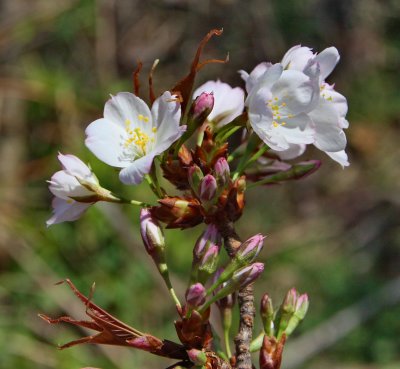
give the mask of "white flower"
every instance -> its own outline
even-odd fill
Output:
[[[97,178],[92,172],[88,166],[83,163],[80,159],[73,155],[64,155],[60,153],[57,157],[61,163],[63,170],[56,172],[49,182],[49,189],[55,197],[52,202],[53,212],[53,216],[46,222],[47,226],[66,221],[73,221],[79,218],[89,206],[96,202],[95,196],[98,194],[91,189],[100,188]],[[83,203],[75,200],[82,197]]]
[[[346,146],[346,138],[343,129],[348,128],[349,124],[345,117],[348,109],[346,98],[334,90],[334,87],[326,83],[325,79],[330,75],[340,58],[339,54],[336,48],[330,47],[315,55],[310,48],[298,45],[291,48],[285,55],[282,60],[282,66],[288,70],[301,71],[305,73],[311,68],[317,66],[320,71],[319,81],[320,93],[320,99],[316,109],[309,114],[314,124],[316,133],[314,145],[321,150],[325,152],[334,160],[343,166],[349,165],[344,150]]]
[[[213,93],[214,99],[214,105],[212,110],[207,119],[215,124],[218,128],[229,123],[242,113],[244,108],[244,92],[240,87],[232,88],[229,84],[218,81],[208,81],[196,89],[193,94],[193,100],[204,92],[209,93]]]
[[[105,105],[104,112],[104,117],[93,122],[87,127],[86,132],[87,137],[85,143],[88,148],[102,161],[114,167],[123,168],[120,172],[120,180],[126,184],[138,184],[142,181],[145,174],[149,173],[154,158],[170,147],[183,133],[186,127],[179,125],[181,114],[180,105],[175,97],[168,91],[154,101],[151,111],[144,101],[132,94],[127,92],[119,93],[111,98]]]
[[[249,74],[241,72],[242,76],[246,81],[248,95],[246,102],[250,123],[255,132],[268,146],[277,151],[287,150],[294,144],[308,144],[315,141],[315,132],[309,113],[317,106],[319,98],[319,89],[318,80],[320,71],[316,68],[311,68],[305,73],[293,70],[284,70],[282,65],[278,63],[273,65],[262,63]]]

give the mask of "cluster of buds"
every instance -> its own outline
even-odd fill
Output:
[[[279,369],[281,365],[283,351],[286,340],[293,332],[306,315],[309,305],[309,300],[307,294],[300,295],[293,287],[287,294],[281,305],[277,311],[274,310],[272,301],[268,294],[264,294],[261,300],[260,314],[263,322],[263,329],[264,331],[254,343],[254,349],[260,349],[260,369]]]
[[[213,222],[217,219],[226,216],[233,222],[241,216],[244,206],[244,195],[246,188],[245,176],[242,176],[234,180],[231,177],[230,168],[225,156],[226,144],[216,150],[212,141],[210,132],[207,127],[204,133],[205,138],[195,152],[190,153],[186,147],[182,146],[177,155],[177,160],[172,161],[170,154],[163,167],[166,178],[172,182],[178,189],[186,190],[183,197],[166,197],[158,200],[159,205],[152,208],[153,215],[162,222],[167,223],[167,228],[188,228],[204,222]]]

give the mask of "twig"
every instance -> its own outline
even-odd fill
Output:
[[[252,369],[250,349],[250,345],[252,338],[252,334],[255,314],[254,301],[253,285],[251,284],[238,291],[238,300],[240,315],[239,331],[234,340],[236,351],[236,363],[235,367],[238,369]],[[220,232],[224,240],[225,247],[231,259],[241,244],[240,239],[235,230],[233,223],[228,221],[223,221],[218,226]]]

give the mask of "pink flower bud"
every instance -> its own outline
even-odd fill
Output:
[[[211,201],[214,197],[216,193],[217,187],[217,183],[215,178],[210,174],[207,174],[202,180],[200,186],[200,191],[199,196],[202,201]]]
[[[187,304],[192,307],[195,308],[203,304],[205,301],[206,292],[204,286],[200,283],[196,283],[188,288],[185,295]]]
[[[289,290],[283,302],[282,307],[286,312],[294,312],[295,310],[296,303],[298,296],[298,294],[295,288],[293,288]]]
[[[230,176],[230,169],[229,165],[227,161],[224,157],[222,157],[217,160],[214,167],[215,173],[218,185],[224,187],[231,181]]]
[[[269,336],[273,336],[274,330],[274,321],[273,323],[274,315],[274,310],[273,306],[272,301],[268,294],[264,294],[261,300],[260,313],[263,322],[264,328],[265,333]]]
[[[262,263],[257,262],[245,267],[238,270],[233,274],[232,279],[232,280],[235,284],[240,285],[240,289],[246,286],[255,280],[263,272],[264,268],[264,264]]]
[[[277,338],[281,338],[284,332],[287,336],[291,335],[295,329],[304,318],[307,312],[309,305],[309,300],[307,294],[301,295],[293,288],[289,290],[277,314],[276,320],[277,326]]]
[[[151,255],[157,250],[163,250],[165,245],[164,235],[160,226],[157,220],[153,218],[149,209],[143,208],[140,213],[140,225],[141,235],[147,252]]]
[[[218,245],[213,245],[208,248],[208,249],[204,255],[201,261],[200,260],[199,270],[211,274],[215,272],[217,266],[219,255],[220,250],[220,246]]]
[[[202,92],[195,100],[193,104],[193,116],[194,118],[198,118],[200,116],[204,116],[204,118],[206,118],[212,110],[214,105],[214,94],[212,93]]]
[[[237,270],[233,273],[232,277],[228,280],[224,284],[221,289],[216,292],[214,299],[218,300],[246,286],[252,282],[263,272],[264,268],[264,263],[254,263],[250,265]],[[222,271],[219,281],[224,273]]]
[[[249,263],[253,262],[258,255],[262,248],[264,242],[265,236],[260,234],[256,234],[256,235],[250,238],[246,241],[242,243],[234,257],[241,263]]]
[[[188,181],[190,185],[191,188],[196,195],[198,195],[200,187],[201,182],[204,177],[203,173],[200,168],[196,165],[193,165],[189,167],[188,172]]]
[[[193,256],[195,261],[199,260],[203,257],[205,253],[211,246],[216,245],[219,247],[221,246],[222,240],[217,228],[214,224],[209,224],[206,229],[197,241],[193,251]]]
[[[305,316],[307,312],[309,305],[309,299],[307,294],[302,294],[297,299],[295,308],[296,314],[300,319],[304,319]]]

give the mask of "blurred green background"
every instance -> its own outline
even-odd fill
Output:
[[[371,0],[250,0],[191,1],[187,0],[142,1],[136,0],[1,0],[0,5],[0,300],[0,367],[9,369],[44,368],[70,369],[90,366],[102,368],[164,368],[168,362],[129,349],[83,346],[60,351],[54,345],[82,336],[83,332],[68,326],[48,326],[36,314],[84,316],[84,308],[65,286],[54,286],[55,282],[69,276],[85,294],[95,280],[97,285],[94,301],[131,325],[161,337],[176,339],[172,321],[177,316],[159,277],[143,249],[138,229],[138,209],[96,205],[79,221],[46,228],[44,223],[50,216],[50,196],[45,181],[59,168],[56,152],[73,153],[91,164],[104,186],[138,199],[153,201],[152,195],[145,186],[130,188],[119,183],[118,173],[93,157],[83,145],[85,127],[100,115],[110,92],[132,91],[132,72],[139,58],[144,64],[143,91],[147,94],[145,76],[155,58],[161,59],[155,74],[155,86],[158,93],[172,87],[185,73],[199,41],[212,28],[224,28],[223,36],[214,38],[206,48],[204,57],[223,58],[230,52],[229,65],[210,65],[200,72],[198,83],[218,78],[233,85],[241,85],[237,69],[251,70],[261,60],[278,61],[289,47],[301,43],[319,51],[334,44],[343,58],[329,81],[335,81],[337,90],[348,97],[350,128],[347,132],[351,166],[343,170],[320,151],[308,151],[305,158],[322,158],[323,166],[316,174],[302,181],[275,187],[257,188],[248,194],[246,212],[238,225],[243,238],[261,232],[269,235],[261,259],[266,261],[266,271],[257,286],[257,299],[267,290],[278,304],[288,289],[294,286],[310,295],[311,307],[305,322],[288,344],[283,368],[395,369],[400,367],[400,113],[400,2]],[[198,227],[187,231],[167,232],[168,252],[174,282],[181,297],[184,292],[193,244],[202,229]]]

